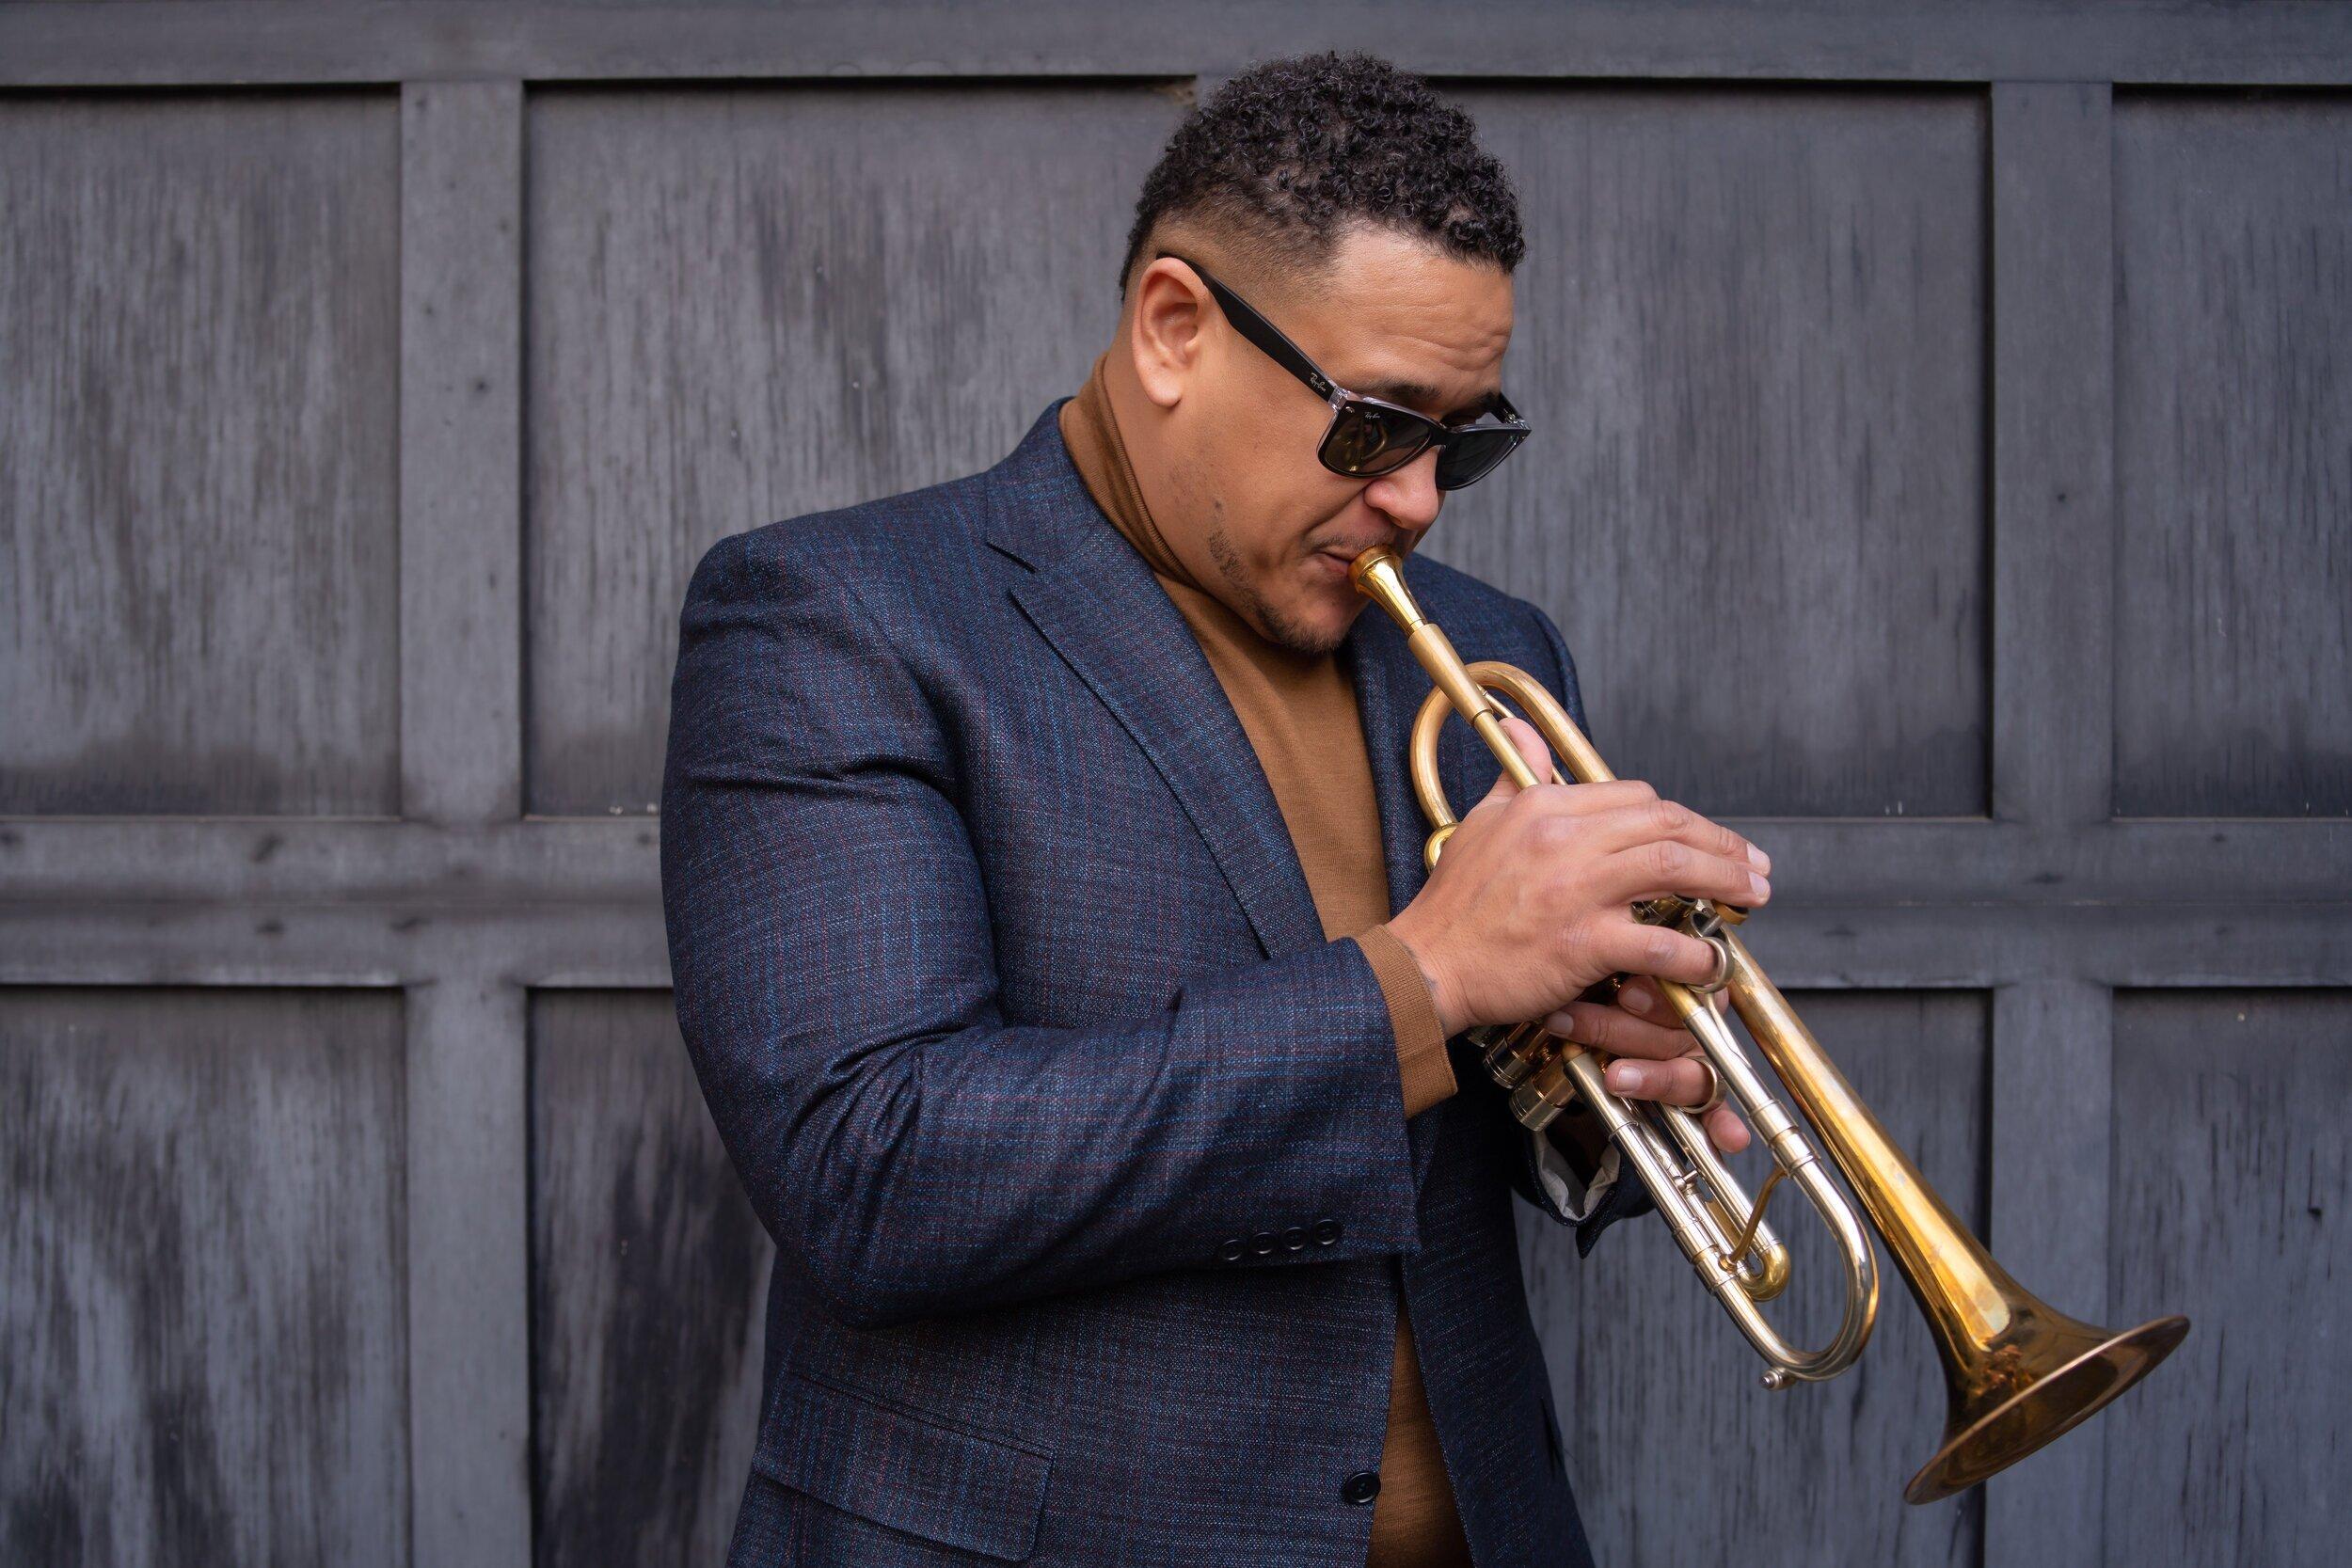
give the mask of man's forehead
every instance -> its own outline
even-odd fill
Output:
[[[1324,369],[1353,391],[1445,416],[1461,412],[1499,391],[1501,362],[1512,327],[1512,288],[1508,273],[1366,236],[1345,245],[1310,306],[1318,337],[1329,347]]]

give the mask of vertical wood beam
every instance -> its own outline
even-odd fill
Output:
[[[513,1565],[531,1561],[528,1218],[527,993],[523,987],[487,976],[443,978],[406,991],[409,1402],[412,1560],[418,1564]]]
[[[402,93],[402,798],[405,816],[449,827],[513,820],[521,811],[521,260],[523,97],[518,82],[407,83]],[[413,984],[407,991],[407,1162],[409,1376],[413,1560],[421,1564],[526,1563],[531,1555],[526,991],[483,964]]]
[[[1994,690],[1993,815],[2056,833],[2108,820],[2113,800],[2113,621],[2117,540],[2112,500],[2114,399],[2111,87],[2105,84],[1995,83],[1991,99]],[[2112,1125],[2112,994],[2101,978],[2050,969],[1997,990],[1993,1015],[1990,1243],[2023,1284],[2059,1309],[2092,1322],[2105,1322]],[[1984,1549],[1987,1562],[2097,1563],[2103,1557],[2104,1426],[2095,1421],[1987,1485]]]
[[[1992,88],[1992,190],[1993,803],[1995,818],[2059,829],[2107,821],[2113,798],[2113,637],[2116,531],[2111,499],[2114,453],[2113,234],[2109,86],[2102,84],[2001,84]]]
[[[405,817],[439,823],[470,824],[516,817],[521,807],[521,222],[522,94],[516,82],[409,84],[403,90],[401,431],[402,801]]]

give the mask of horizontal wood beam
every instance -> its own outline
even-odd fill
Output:
[[[137,902],[0,901],[0,984],[384,986],[425,984],[441,975],[470,974],[530,987],[655,988],[668,985],[666,934],[659,902],[642,897],[625,902],[485,906],[286,900]],[[2055,978],[2122,987],[2352,987],[2352,902],[2219,909],[2159,903],[2092,908],[2051,906],[1990,909],[1947,905],[1851,910],[1815,906],[1762,911],[1748,929],[1751,947],[1782,986],[1837,989],[1980,989]]]
[[[21,817],[0,819],[0,904],[185,900],[331,900],[413,907],[646,899],[659,897],[659,821],[631,816],[446,826],[382,819]],[[1726,818],[1774,858],[1775,908],[1965,905],[2009,908],[2177,902],[2187,888],[2200,908],[2352,901],[2352,820],[2274,818],[2125,820],[2080,827],[1932,818]]]
[[[2074,80],[2171,84],[2320,85],[2352,83],[2352,8],[2317,3],[1991,6],[1847,3],[1783,8],[1495,0],[1466,27],[1460,8],[1431,4],[1352,4],[1284,10],[1227,0],[1175,0],[1148,8],[1102,7],[1064,0],[1027,4],[811,4],[787,8],[373,3],[322,6],[308,0],[121,0],[121,4],[42,3],[0,6],[0,86],[160,87],[378,83],[476,77],[553,80],[1179,77],[1228,75],[1251,60],[1347,43],[1438,77],[1963,82]]]

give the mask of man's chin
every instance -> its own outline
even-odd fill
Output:
[[[1268,607],[1266,618],[1275,641],[1291,652],[1308,657],[1320,657],[1333,653],[1343,644],[1356,615],[1364,602],[1350,587],[1344,613],[1334,614],[1334,608],[1316,600],[1295,607],[1294,611],[1275,612]]]

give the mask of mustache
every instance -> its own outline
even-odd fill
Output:
[[[1354,541],[1337,540],[1313,546],[1311,553],[1343,554],[1351,560],[1371,548],[1384,546],[1402,555],[1408,553],[1415,542],[1415,536],[1403,531],[1392,531],[1387,533],[1361,538]]]

